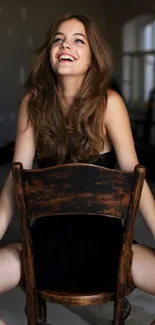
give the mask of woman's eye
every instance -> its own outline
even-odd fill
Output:
[[[56,43],[64,41],[60,38],[55,38],[57,39],[54,39],[53,43]]]
[[[84,41],[81,39],[75,39],[76,44],[77,43],[80,43],[84,44]]]

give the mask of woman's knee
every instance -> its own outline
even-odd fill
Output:
[[[151,294],[155,295],[155,250],[148,247],[146,247],[142,245],[134,244],[132,248],[133,250],[133,254],[132,273],[133,281],[136,287]]]
[[[13,288],[18,285],[19,282],[21,277],[21,244],[12,244],[0,249],[0,293],[7,291]]]

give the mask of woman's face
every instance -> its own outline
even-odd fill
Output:
[[[54,40],[50,52],[50,60],[51,66],[54,72],[59,76],[78,76],[85,75],[91,63],[91,52],[87,37],[85,28],[82,22],[75,19],[71,19],[62,23],[54,36]]]

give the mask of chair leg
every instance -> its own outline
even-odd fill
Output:
[[[38,317],[40,321],[47,322],[47,308],[46,303],[42,298],[38,296]]]
[[[38,298],[38,313],[37,311],[39,323],[30,323],[30,325],[48,325],[47,322],[47,309],[46,302],[42,299],[39,297]],[[28,320],[29,315],[28,314],[28,309],[26,304],[25,307],[25,314]],[[29,325],[29,323],[27,324]]]
[[[124,325],[125,323],[124,315],[125,305],[125,297],[123,297],[118,299],[114,302],[114,306],[113,321],[113,325]]]
[[[33,305],[29,306],[28,303],[25,307],[25,313],[27,317],[27,325],[38,325],[37,319],[38,321],[37,314],[37,308]]]
[[[129,301],[126,297],[125,300],[125,307],[123,313],[123,317],[124,321],[127,319],[130,314],[131,310],[131,306]],[[114,319],[111,324],[112,325],[114,325]],[[155,325],[155,323],[153,324]]]
[[[28,310],[28,307],[26,303],[24,310],[25,314],[27,318],[27,324],[30,325],[38,325],[37,320],[37,315],[36,310],[33,309],[36,307],[32,307],[31,310]]]

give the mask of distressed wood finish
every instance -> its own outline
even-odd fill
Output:
[[[103,167],[86,164],[66,164],[40,170],[24,170],[21,163],[13,163],[12,168],[16,201],[18,213],[20,218],[23,252],[23,269],[26,295],[27,299],[27,311],[28,325],[38,325],[38,319],[46,323],[46,310],[45,301],[51,301],[65,304],[84,305],[101,303],[114,300],[114,325],[124,325],[123,313],[125,304],[125,296],[131,292],[134,288],[131,276],[132,250],[133,233],[135,220],[139,204],[145,173],[145,167],[138,165],[136,166],[134,172],[126,172],[108,169]],[[62,214],[81,214],[79,213],[93,214],[119,218],[125,221],[124,226],[123,243],[121,249],[116,292],[106,292],[88,295],[84,293],[78,294],[70,294],[62,292],[58,292],[40,291],[36,286],[34,274],[34,266],[30,233],[30,219],[49,215]]]
[[[39,217],[45,215],[59,214],[86,213],[114,216],[118,218],[124,216],[125,218],[126,207],[129,202],[131,189],[134,175],[130,172],[126,173],[122,173],[121,171],[107,169],[93,165],[81,164],[70,165],[70,164],[45,169],[44,171],[39,169],[37,172],[33,171],[24,171],[25,179],[25,194],[27,198],[28,205],[27,206],[29,218],[34,217]],[[45,187],[46,189],[46,196],[45,193]]]
[[[57,292],[43,291],[37,290],[39,297],[44,298],[42,299],[48,302],[52,301],[56,303],[74,305],[81,305],[85,306],[88,305],[92,305],[106,303],[115,299],[115,293],[113,292],[96,293],[87,294],[87,295],[83,293],[80,294],[63,292]],[[125,288],[125,296],[131,293],[132,289],[129,286]]]

